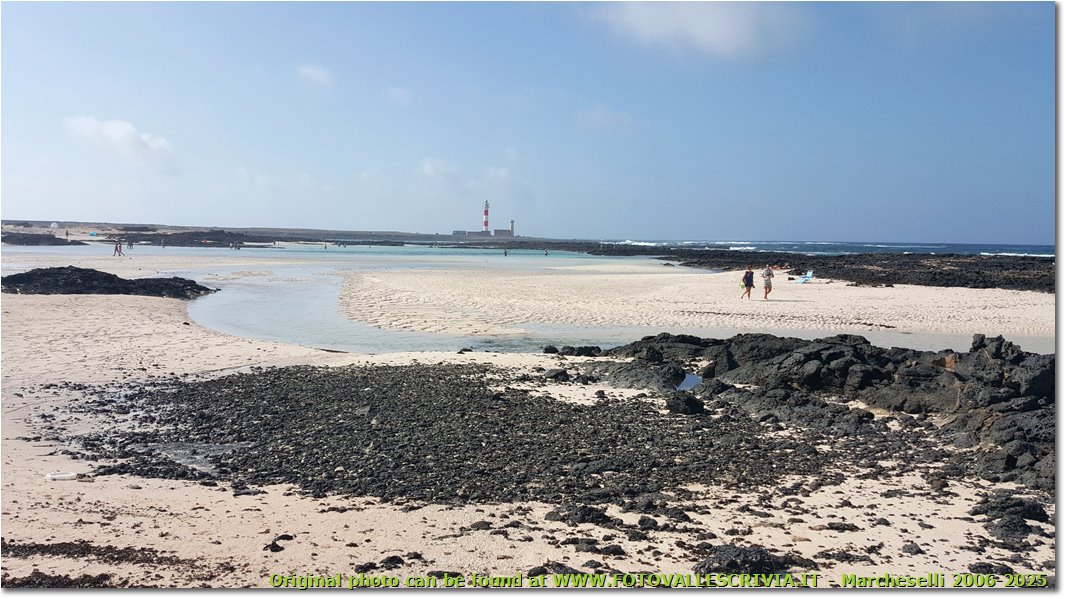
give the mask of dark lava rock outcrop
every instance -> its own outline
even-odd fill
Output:
[[[81,241],[62,239],[50,234],[24,233],[3,233],[0,237],[0,242],[10,245],[27,246],[49,246],[72,245],[89,245]]]
[[[667,410],[672,413],[692,415],[693,414],[701,414],[705,412],[705,406],[703,401],[694,396],[690,393],[684,392],[679,392],[667,399],[666,404]]]
[[[995,256],[948,254],[934,256],[917,254],[863,254],[832,256],[810,256],[799,254],[754,252],[742,257],[733,252],[721,252],[712,256],[713,251],[694,253],[679,256],[684,266],[719,269],[743,269],[746,264],[787,264],[795,274],[813,270],[818,278],[850,281],[860,285],[887,286],[903,284],[945,287],[996,288],[1035,291],[1055,293],[1055,271],[1054,258],[1027,256]]]
[[[177,277],[161,278],[123,279],[113,274],[90,269],[69,266],[37,269],[0,278],[2,285],[2,292],[20,294],[96,294],[141,295],[183,299],[191,299],[216,291],[191,280]]]
[[[177,247],[228,247],[234,244],[247,244],[251,243],[270,244],[276,241],[286,240],[286,237],[278,236],[246,234],[242,232],[230,231],[218,229],[208,230],[178,231],[170,233],[144,232],[129,232],[123,235],[124,239],[137,243],[146,243]],[[306,240],[300,237],[300,241]]]
[[[728,544],[727,545],[711,546],[704,550],[707,556],[693,567],[694,574],[701,575],[718,573],[735,574],[770,574],[784,572],[793,567],[809,568],[818,567],[813,561],[793,556],[780,556],[772,553],[763,547],[757,546],[744,547]]]
[[[942,439],[969,451],[954,459],[971,472],[992,481],[1016,481],[1034,488],[1053,490],[1055,472],[1054,355],[1029,354],[1001,337],[975,336],[969,352],[936,352],[874,347],[863,336],[841,335],[812,340],[746,333],[723,341],[663,333],[606,352],[615,357],[662,356],[654,368],[663,371],[673,365],[679,372],[698,363],[709,362],[700,373],[705,380],[690,390],[711,408],[737,407],[761,422],[789,422],[836,435],[855,436],[874,432],[871,412],[839,405],[852,399],[897,414],[896,419],[908,429],[932,428],[932,424],[916,419],[935,414],[942,422],[935,433]],[[637,358],[627,364],[632,372],[650,372],[648,361]],[[673,380],[668,379],[658,382],[659,389]]]
[[[1033,500],[1018,497],[1011,493],[1004,491],[1000,491],[990,496],[983,498],[969,513],[973,515],[985,515],[988,519],[984,526],[994,536],[1005,541],[1021,541],[1034,531],[1034,527],[1025,522],[1030,521],[1045,523],[1049,521],[1049,516],[1041,504]]]
[[[636,389],[646,389],[666,393],[673,392],[685,378],[685,372],[681,366],[675,363],[662,363],[661,355],[655,363],[642,358],[626,362],[616,361],[602,361],[585,363],[579,367],[584,374],[595,379],[604,381],[616,387]]]
[[[464,247],[497,247],[564,250],[599,255],[628,256],[649,256],[649,249],[661,260],[678,261],[684,266],[718,270],[743,270],[747,264],[788,266],[793,274],[814,270],[817,280],[833,279],[853,282],[860,285],[881,286],[904,284],[947,287],[998,288],[1055,293],[1055,259],[1051,257],[970,255],[962,254],[920,254],[882,253],[839,255],[809,255],[798,253],[724,250],[713,246],[707,247],[679,246],[650,248],[646,246],[573,241],[567,242],[524,241],[516,239],[505,242],[495,241],[468,243]]]

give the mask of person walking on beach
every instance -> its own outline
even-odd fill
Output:
[[[113,256],[124,256],[121,240],[116,240],[115,245]]]
[[[774,276],[773,270],[768,263],[762,273],[762,277],[764,282],[764,300],[767,300],[769,294],[772,290],[772,279]]]
[[[750,295],[754,285],[754,273],[751,265],[748,265],[747,269],[743,276],[742,283],[745,290],[742,294],[741,299],[742,299],[746,296],[750,300]]]

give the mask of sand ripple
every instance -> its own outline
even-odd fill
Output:
[[[893,331],[897,332],[1026,335],[1054,335],[1054,295],[1009,290],[898,286],[890,288],[851,287],[842,282],[790,283],[781,275],[769,301],[763,301],[760,281],[751,300],[740,300],[739,273],[702,273],[683,270],[621,268],[616,271],[598,267],[594,270],[564,269],[518,273],[486,270],[410,270],[368,273],[347,273],[341,300],[343,312],[352,319],[385,329],[469,335],[518,335],[537,325],[557,325],[684,328],[734,328],[755,330]]]

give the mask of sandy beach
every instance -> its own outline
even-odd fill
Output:
[[[853,464],[814,476],[781,475],[780,488],[840,474],[838,484],[818,486],[791,501],[769,490],[689,485],[677,499],[688,520],[656,519],[673,524],[626,537],[642,516],[610,504],[602,508],[615,524],[572,523],[544,518],[559,506],[542,502],[437,504],[345,496],[310,497],[294,485],[265,486],[261,495],[234,495],[232,485],[112,474],[90,476],[98,462],[74,459],[65,452],[69,436],[134,421],[120,415],[114,421],[72,409],[98,384],[113,389],[170,378],[209,379],[266,366],[380,366],[470,364],[503,369],[534,384],[509,386],[560,401],[590,406],[605,396],[616,402],[651,402],[664,413],[662,396],[642,389],[543,380],[543,371],[604,360],[529,353],[402,352],[375,355],[329,352],[293,344],[243,339],[203,328],[187,316],[188,302],[150,297],[2,295],[2,347],[4,576],[22,579],[35,571],[73,578],[109,574],[106,585],[181,587],[270,587],[272,575],[352,575],[373,561],[365,571],[419,581],[432,571],[496,576],[521,576],[528,587],[533,568],[563,564],[582,572],[691,574],[701,542],[764,546],[817,564],[792,570],[819,573],[818,586],[839,586],[843,574],[906,575],[966,573],[975,562],[1012,563],[1015,572],[1055,574],[1054,505],[1048,497],[1018,485],[965,476],[936,487],[920,469],[890,477],[861,478],[867,471]],[[808,331],[813,336],[884,331],[922,335],[979,333],[1040,339],[1054,347],[1054,295],[1030,292],[920,287],[863,288],[832,280],[793,285],[779,272],[772,301],[739,300],[738,273],[701,273],[648,261],[521,271],[471,269],[395,270],[347,273],[338,309],[348,317],[384,329],[455,334],[521,335],[535,325],[729,329],[743,332]],[[198,268],[243,268],[260,273],[279,263],[247,251],[220,258],[137,256],[135,248],[130,259],[5,252],[5,269],[73,264],[131,277]],[[983,518],[968,515],[981,499],[998,490],[1037,500],[1052,518],[1022,539],[1031,545],[1021,558],[1010,545],[989,544]],[[45,476],[59,471],[84,474],[82,479],[47,481]],[[621,548],[608,554],[587,549],[594,544]]]
[[[4,2],[0,259],[0,588],[200,589],[587,588],[1057,589],[1057,192],[1058,6],[1045,2],[927,3],[657,2],[547,3],[194,2]]]
[[[389,329],[457,334],[521,335],[537,325],[610,326],[656,328],[663,330],[719,329],[747,332],[881,333],[972,336],[978,330],[993,335],[1053,338],[1055,325],[1053,294],[995,289],[951,289],[905,285],[878,288],[849,286],[847,282],[816,279],[803,285],[788,280],[788,272],[778,272],[769,299],[763,300],[761,279],[749,299],[740,300],[740,272],[704,273],[668,266],[649,260],[643,263],[563,267],[531,273],[472,270],[411,270],[348,274],[342,298],[343,310],[351,318]]]

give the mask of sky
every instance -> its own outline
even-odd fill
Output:
[[[564,238],[658,240],[801,240],[1055,244],[1055,6],[1052,2],[830,3],[502,3],[4,2],[0,7],[0,216],[5,219],[68,220],[234,227],[293,227],[438,233],[481,229],[482,203],[490,201],[490,228],[506,228],[513,218],[517,235]]]

